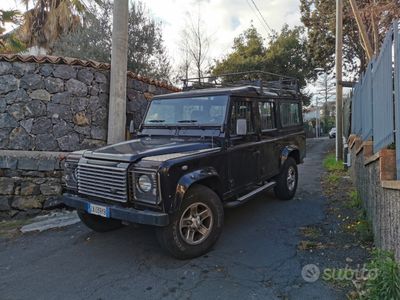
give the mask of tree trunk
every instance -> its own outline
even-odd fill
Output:
[[[111,61],[111,68],[109,108],[108,133],[108,144],[120,142],[125,140],[126,124],[126,84],[128,41],[128,10],[129,12],[128,0],[120,0],[114,1],[113,16],[112,46]]]

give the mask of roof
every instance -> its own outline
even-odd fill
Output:
[[[256,96],[260,95],[259,91],[259,87],[251,86],[241,86],[239,87],[234,87],[214,88],[200,89],[188,90],[181,92],[169,94],[159,95],[155,96],[154,99],[166,99],[191,97],[211,95],[252,95]],[[271,96],[273,97],[278,94],[269,92],[264,92],[263,95]]]
[[[15,62],[38,63],[62,64],[74,66],[90,67],[99,70],[110,70],[111,65],[107,63],[103,63],[92,60],[83,60],[75,58],[55,56],[36,56],[30,55],[8,54],[0,54],[0,61]],[[134,73],[128,70],[127,74],[128,78],[134,79],[145,83],[169,90],[173,92],[177,92],[181,90],[180,89],[171,85],[164,81],[155,80],[148,77],[142,76]]]

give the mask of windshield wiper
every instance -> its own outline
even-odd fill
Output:
[[[196,120],[180,120],[176,122],[180,123],[195,123],[199,121]]]
[[[164,120],[159,120],[156,119],[147,121],[149,123],[162,123],[166,121]]]

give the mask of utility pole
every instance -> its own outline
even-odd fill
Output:
[[[343,0],[336,0],[336,126],[337,130],[336,137],[336,160],[343,160],[343,102],[342,72],[343,48]]]
[[[366,28],[363,22],[362,21],[358,8],[357,4],[356,4],[355,0],[349,0],[350,4],[351,4],[352,10],[356,20],[358,27],[360,31],[362,41],[363,41],[365,51],[366,51],[369,62],[372,59],[373,55],[373,50],[369,39],[368,36]]]
[[[108,144],[120,142],[125,140],[126,124],[126,97],[127,63],[128,39],[128,10],[129,12],[128,0],[115,0],[113,6],[113,21],[112,42],[110,88],[109,108],[108,129]]]

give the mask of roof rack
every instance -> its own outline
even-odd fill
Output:
[[[199,77],[185,79],[181,79],[183,83],[183,89],[184,91],[196,89],[228,87],[253,86],[258,88],[258,92],[261,94],[270,93],[275,93],[280,96],[288,95],[293,96],[298,96],[299,94],[298,80],[296,78],[263,71],[250,71],[246,72],[241,72],[221,74],[220,75]]]

